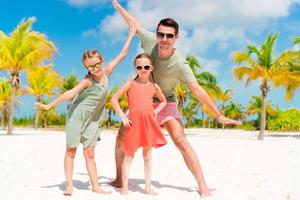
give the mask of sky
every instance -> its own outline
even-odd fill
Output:
[[[215,75],[220,86],[223,90],[234,89],[234,101],[246,106],[253,95],[260,95],[259,82],[253,82],[245,88],[245,82],[239,82],[234,79],[232,70],[236,65],[232,59],[232,51],[245,51],[247,44],[252,43],[259,45],[264,42],[268,34],[280,33],[275,48],[275,56],[288,49],[300,49],[300,47],[292,44],[291,36],[300,36],[300,0],[184,0],[126,0],[118,1],[147,29],[154,31],[160,19],[172,16],[180,25],[179,37],[175,48],[185,56],[192,55],[197,57],[202,67],[199,72],[209,71]],[[83,52],[89,49],[98,49],[104,56],[106,64],[112,60],[120,51],[127,37],[128,32],[126,23],[114,8],[109,0],[34,0],[18,1],[1,0],[0,7],[0,30],[7,34],[11,33],[21,20],[33,16],[37,19],[33,26],[33,30],[47,35],[48,39],[54,42],[58,50],[52,62],[54,70],[64,76],[68,75],[73,72],[81,79],[85,76],[86,72],[81,62]],[[111,87],[120,85],[133,74],[133,60],[136,54],[141,51],[139,38],[135,37],[130,47],[128,55],[113,73],[110,79]],[[295,107],[300,109],[300,89],[297,90],[292,101],[286,102],[284,90],[272,87],[268,97],[273,104],[283,109]],[[34,99],[31,95],[19,98],[23,102],[15,112],[17,117],[33,115],[35,111],[33,105]],[[57,108],[61,112],[66,111],[66,105],[62,104]],[[22,84],[27,85],[24,72],[21,76]],[[0,76],[9,78],[8,74],[1,72]]]

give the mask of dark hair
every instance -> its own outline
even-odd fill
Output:
[[[139,59],[143,58],[147,58],[150,62],[153,67],[154,63],[152,57],[146,53],[141,53],[137,55],[134,60],[134,65],[136,65],[136,61]],[[154,80],[153,70],[151,73],[151,78],[150,80],[153,84],[155,88],[156,89],[157,89],[154,83],[155,83]],[[134,79],[135,81],[138,77],[138,74]]]
[[[179,26],[178,24],[174,19],[170,18],[164,18],[166,19],[162,19],[158,24],[157,26],[156,33],[158,30],[160,25],[167,26],[165,27],[170,27],[175,29],[175,34],[177,37],[179,30]]]
[[[92,49],[91,50],[85,51],[82,58],[82,62],[84,65],[84,66],[88,67],[84,64],[86,63],[84,62],[87,58],[98,57],[102,63],[104,60],[104,59],[100,52],[98,50]]]

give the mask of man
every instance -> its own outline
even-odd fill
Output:
[[[130,15],[118,2],[117,0],[112,0],[113,5],[117,9],[128,24],[134,23],[137,28],[136,34],[140,37],[141,45],[145,52],[151,56],[154,61],[154,80],[161,88],[168,101],[167,105],[157,116],[160,125],[166,128],[172,140],[181,153],[187,166],[197,181],[199,193],[200,193],[201,197],[210,196],[211,194],[208,188],[196,153],[185,136],[180,114],[179,113],[176,104],[175,88],[178,83],[182,82],[187,84],[194,96],[213,112],[219,122],[227,124],[239,124],[239,122],[224,117],[218,110],[208,95],[199,84],[198,84],[192,71],[182,55],[173,47],[178,37],[179,26],[174,20],[169,18],[161,20],[157,27],[156,34],[148,31],[141,27],[137,20]],[[122,162],[124,157],[123,146],[123,139],[124,127],[121,126],[116,140],[115,155],[117,176],[115,181],[110,184],[118,188],[122,186],[121,174]],[[154,99],[154,107],[158,106],[157,99]]]

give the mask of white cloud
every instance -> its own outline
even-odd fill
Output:
[[[251,0],[229,0],[225,1],[221,0],[188,0],[184,1],[180,0],[154,0],[150,1],[142,0],[137,1],[128,1],[127,8],[130,13],[145,27],[154,31],[160,19],[167,17],[171,17],[177,20],[180,26],[180,40],[177,45],[180,50],[187,54],[194,52],[203,53],[215,43],[219,50],[224,50],[232,43],[239,43],[247,40],[246,33],[258,34],[267,28],[269,20],[277,19],[288,15],[291,5],[300,0]],[[101,33],[114,37],[118,37],[120,33],[126,31],[125,23],[117,11],[111,16],[106,17],[101,24]]]
[[[245,88],[244,83],[232,80],[232,73],[230,68],[222,66],[224,63],[218,60],[204,58],[207,52],[212,53],[219,51],[226,51],[228,47],[239,49],[244,48],[247,42],[249,35],[258,35],[262,32],[267,30],[276,23],[278,19],[288,16],[293,7],[296,3],[300,4],[300,0],[220,0],[150,0],[130,0],[126,1],[120,1],[122,4],[140,23],[144,27],[151,30],[155,30],[156,26],[160,19],[167,17],[173,17],[180,25],[179,39],[175,47],[185,55],[191,54],[197,57],[203,67],[200,71],[209,71],[216,75],[220,84],[223,89],[233,89],[236,91],[235,100],[249,100],[251,96],[260,94],[258,81],[254,82]],[[97,30],[99,35],[105,35],[109,37],[111,41],[122,41],[127,35],[127,25],[116,10],[112,15],[108,16],[102,20],[97,29],[87,31],[84,35],[94,35]],[[101,4],[106,3],[110,4],[110,0],[80,0],[82,1],[68,0],[74,4],[85,6],[95,3]],[[288,30],[292,30],[297,33],[298,21],[295,21],[292,26],[290,23],[285,25],[284,29]],[[299,49],[299,45],[295,45],[294,49]]]
[[[97,29],[92,28],[92,29],[87,30],[82,33],[82,36],[85,37],[97,37],[99,33],[97,30]]]
[[[102,5],[106,3],[111,2],[111,0],[65,0],[67,3],[68,4],[75,7],[85,7],[98,5]]]

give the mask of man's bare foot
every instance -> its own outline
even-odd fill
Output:
[[[145,189],[145,193],[151,195],[158,195],[158,193],[157,193],[151,189]]]
[[[109,183],[108,184],[113,187],[120,188],[122,187],[122,181],[118,179],[115,180]]]
[[[121,188],[120,194],[123,195],[128,195],[128,189]]]
[[[66,184],[66,188],[64,192],[63,191],[63,195],[67,196],[71,196],[73,191],[73,184]]]
[[[122,183],[121,180],[117,179],[109,183],[107,183],[113,187],[120,188],[122,187]]]
[[[110,194],[113,192],[111,191],[106,191],[100,188],[96,188],[91,190],[93,191],[93,192],[101,194]]]

